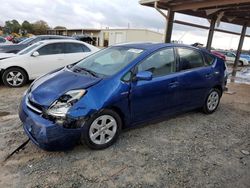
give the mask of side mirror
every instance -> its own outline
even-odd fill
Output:
[[[148,81],[152,80],[152,76],[153,78],[152,73],[153,72],[147,71],[140,71],[142,72],[138,72],[135,77],[136,80],[144,80]]]
[[[39,52],[36,51],[31,54],[33,55],[31,56],[36,57],[40,55]]]

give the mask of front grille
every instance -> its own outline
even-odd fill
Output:
[[[26,103],[28,108],[32,110],[34,112],[39,113],[37,114],[42,114],[42,107],[36,103],[35,103],[32,101],[28,99],[26,99]]]
[[[42,111],[42,109],[41,105],[38,104],[30,100],[29,99],[29,103],[34,107],[41,111]]]

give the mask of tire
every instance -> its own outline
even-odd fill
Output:
[[[9,87],[20,87],[24,85],[27,81],[28,80],[28,76],[27,76],[26,72],[19,68],[17,68],[13,67],[15,68],[10,68],[4,71],[3,76],[2,74],[2,79],[4,84]]]
[[[213,88],[213,90],[212,88],[206,98],[203,108],[203,112],[206,114],[210,114],[216,111],[216,109],[217,109],[220,102],[221,95],[221,91],[219,89],[215,88]]]
[[[242,61],[239,61],[239,64],[242,68],[244,65]]]
[[[96,114],[88,120],[84,126],[86,126],[86,130],[82,133],[81,138],[81,142],[86,144],[89,148],[94,149],[104,149],[110,146],[117,140],[119,135],[121,131],[122,123],[122,121],[119,115],[115,112],[112,110],[106,109]],[[110,127],[106,126],[109,124]],[[114,123],[109,123],[112,122]],[[113,125],[112,127],[110,126]]]

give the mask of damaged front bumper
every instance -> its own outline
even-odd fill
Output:
[[[22,100],[19,109],[19,116],[23,124],[23,126],[24,130],[33,143],[43,149],[52,151],[55,150],[64,150],[71,149],[79,140],[81,136],[82,131],[84,131],[84,128],[65,128],[61,125],[56,124],[54,121],[45,118],[40,114],[29,108],[26,103],[26,97],[28,96],[24,96]]]

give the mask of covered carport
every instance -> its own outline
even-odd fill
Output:
[[[243,44],[247,29],[250,25],[250,0],[140,0],[139,3],[143,5],[155,8],[155,9],[165,17],[166,21],[165,38],[165,42],[167,43],[171,42],[171,38],[173,29],[173,24],[175,23],[197,27],[205,29],[209,29],[206,47],[209,50],[211,50],[212,42],[215,31],[223,32],[231,34],[235,34],[240,35],[240,38],[236,55],[236,58],[233,67],[232,77],[232,81],[234,81]],[[209,28],[195,24],[177,20],[174,19],[175,13],[179,13],[202,18],[208,19],[210,23],[210,27]],[[238,25],[242,26],[241,33],[237,33],[220,29],[215,28],[217,22],[221,22],[220,21],[224,22]],[[167,10],[167,14],[166,14],[161,10]]]

